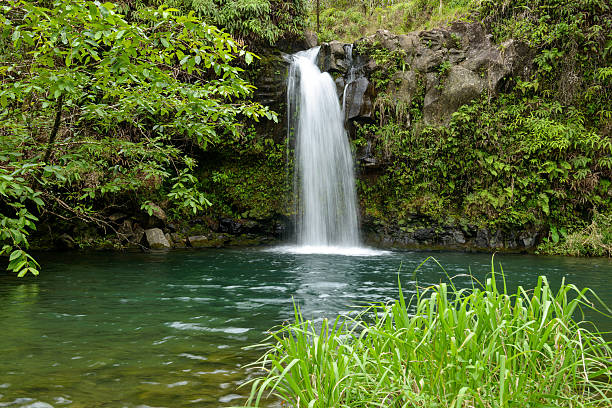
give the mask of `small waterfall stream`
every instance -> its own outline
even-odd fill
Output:
[[[295,136],[295,188],[297,196],[297,237],[298,245],[304,247],[358,247],[360,243],[353,163],[352,157],[344,124],[344,115],[338,99],[334,82],[328,73],[322,73],[316,65],[319,47],[292,55],[288,81],[288,109],[289,120],[288,137]]]

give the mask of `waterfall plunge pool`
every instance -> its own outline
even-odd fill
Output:
[[[51,407],[206,407],[241,406],[249,389],[237,387],[255,374],[243,367],[259,357],[259,352],[242,348],[263,341],[267,329],[293,318],[293,299],[298,303],[306,317],[316,321],[355,311],[367,303],[396,299],[398,270],[405,293],[414,291],[416,277],[421,286],[447,280],[446,275],[435,262],[429,261],[414,275],[413,271],[427,256],[434,256],[451,276],[472,272],[480,280],[491,270],[491,255],[442,252],[375,252],[360,256],[301,254],[287,247],[270,249],[179,251],[156,253],[57,253],[38,256],[44,268],[40,276],[19,279],[8,273],[0,277],[0,394],[0,407],[46,408]],[[563,279],[580,287],[592,287],[607,305],[612,305],[612,260],[497,254],[494,263],[502,263],[509,287],[533,287],[539,275],[546,275],[554,287]],[[597,315],[587,315],[601,330],[612,331],[612,319]],[[453,281],[460,287],[470,285],[468,277],[460,276]]]

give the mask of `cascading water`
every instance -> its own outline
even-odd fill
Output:
[[[295,139],[295,187],[297,195],[297,233],[298,245],[305,247],[358,247],[360,243],[353,165],[352,157],[344,124],[344,116],[339,103],[334,82],[328,73],[322,73],[316,65],[319,47],[292,55],[288,81],[288,90],[289,138],[293,132]]]

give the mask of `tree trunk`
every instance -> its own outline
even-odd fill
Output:
[[[51,155],[55,142],[56,137],[60,126],[64,98],[64,94],[61,94],[57,100],[56,115],[54,123],[48,142],[46,151],[43,160],[47,164]]]
[[[320,0],[316,0],[316,31],[318,35],[320,32],[320,23],[319,19],[320,9]]]

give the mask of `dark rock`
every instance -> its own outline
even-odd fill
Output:
[[[448,43],[451,37],[450,33],[447,30],[435,29],[434,30],[426,31],[419,33],[420,42],[423,47],[430,49],[434,51],[440,50],[448,48]]]
[[[172,232],[176,232],[177,230],[177,226],[173,223],[168,223],[166,226],[169,231]]]
[[[525,249],[526,248],[531,248],[535,246],[537,242],[537,232],[524,231],[524,232],[519,235],[519,241]]]
[[[119,228],[118,231],[120,238],[125,240],[129,240],[134,236],[133,223],[130,219],[126,219]]]
[[[358,117],[370,118],[373,117],[373,104],[375,97],[375,93],[374,86],[364,77],[360,77],[347,85],[345,94],[346,100],[345,99],[346,120]]]
[[[162,230],[158,228],[152,228],[144,231],[149,248],[154,249],[167,249],[172,247],[166,238]]]
[[[465,60],[466,56],[465,57],[465,53],[463,50],[455,49],[454,48],[449,50],[448,55],[448,60],[453,64],[457,64]]]
[[[489,248],[490,233],[488,229],[479,229],[477,232],[476,239],[475,237],[474,244],[475,246],[481,248]]]
[[[445,58],[445,52],[441,50],[433,50],[429,48],[418,48],[417,55],[412,64],[413,68],[423,73],[436,71],[440,65],[444,62]]]
[[[489,245],[490,248],[500,249],[504,248],[504,242],[503,235],[501,230],[497,230],[494,235],[490,238]]]
[[[61,248],[74,249],[76,246],[76,242],[74,238],[68,234],[66,233],[62,233],[57,239],[57,245]]]
[[[171,233],[170,236],[171,239],[174,247],[177,248],[184,248],[187,246],[185,237],[178,233]]]
[[[138,244],[142,243],[145,234],[145,230],[138,224],[134,224],[133,229],[133,239],[131,239],[131,242]]]
[[[461,230],[455,229],[454,231],[453,229],[452,235],[455,242],[459,244],[465,244],[466,242],[465,236]]]
[[[407,56],[412,56],[416,54],[419,43],[419,38],[417,33],[408,33],[410,34],[401,35],[397,36],[397,40],[399,48],[405,52]]]
[[[424,229],[419,229],[415,231],[413,236],[415,240],[421,243],[428,243],[434,239],[435,235],[435,230],[432,228],[422,228]]]
[[[341,98],[344,92],[345,83],[344,78],[340,76],[341,77],[336,78],[335,80],[336,90],[339,97],[340,98]]]
[[[223,218],[219,220],[219,231],[223,233],[228,233],[238,235],[243,233],[243,228],[242,224],[232,219],[228,218]]]
[[[322,71],[326,71],[346,73],[350,63],[347,57],[345,49],[345,44],[338,41],[334,41],[322,44],[319,53],[319,65]]]

